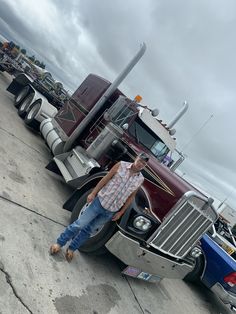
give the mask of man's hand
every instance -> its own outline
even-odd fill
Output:
[[[116,221],[120,219],[123,214],[122,212],[117,212],[117,214],[116,212],[112,218],[112,221]]]
[[[87,196],[87,203],[91,203],[94,199],[96,196],[97,195],[93,192],[91,193]]]

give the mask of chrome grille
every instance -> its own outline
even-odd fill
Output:
[[[208,209],[203,211],[201,209],[206,202],[199,198],[195,195],[191,197],[174,209],[168,217],[164,221],[158,229],[155,235],[151,238],[150,244],[154,247],[170,255],[175,257],[180,258],[184,257],[194,245],[199,238],[207,231],[212,224],[217,218],[217,215],[213,208],[209,207]]]

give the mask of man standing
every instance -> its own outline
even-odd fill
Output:
[[[63,233],[58,237],[57,242],[50,247],[51,254],[55,254],[59,252],[62,246],[64,246],[68,241],[72,239],[71,243],[66,251],[66,259],[70,262],[74,255],[74,251],[78,249],[88,239],[95,229],[98,229],[110,220],[115,221],[121,217],[132,202],[138,189],[143,182],[144,178],[140,171],[144,168],[149,158],[147,154],[143,153],[140,153],[133,163],[126,162],[122,161],[115,164],[105,177],[102,178],[90,194],[88,195],[87,200],[88,206],[83,214],[83,215],[65,229]]]

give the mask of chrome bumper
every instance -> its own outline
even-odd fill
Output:
[[[107,249],[114,255],[127,265],[135,267],[140,269],[144,272],[159,276],[161,278],[169,278],[182,279],[194,268],[189,265],[184,263],[178,263],[171,260],[167,258],[151,252],[147,249],[140,247],[139,242],[131,239],[119,231],[113,235],[113,236],[106,244]]]
[[[222,302],[231,306],[236,307],[236,294],[233,294],[225,290],[223,286],[221,284],[217,283],[211,288],[211,289],[213,293],[217,295],[221,300]]]

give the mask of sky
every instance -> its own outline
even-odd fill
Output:
[[[138,50],[142,42],[146,43],[147,51],[119,88],[129,97],[133,98],[138,94],[143,97],[142,103],[152,108],[158,108],[160,112],[159,117],[168,123],[181,108],[185,99],[189,104],[189,109],[176,125],[177,148],[187,156],[179,170],[184,178],[219,200],[224,201],[236,210],[236,164],[235,160],[236,152],[236,105],[236,63],[235,59],[236,53],[236,0],[113,0],[85,0],[34,0],[0,0],[0,33],[7,38],[13,40],[44,62],[48,70],[70,90],[74,91],[89,73],[96,73],[112,82]]]

